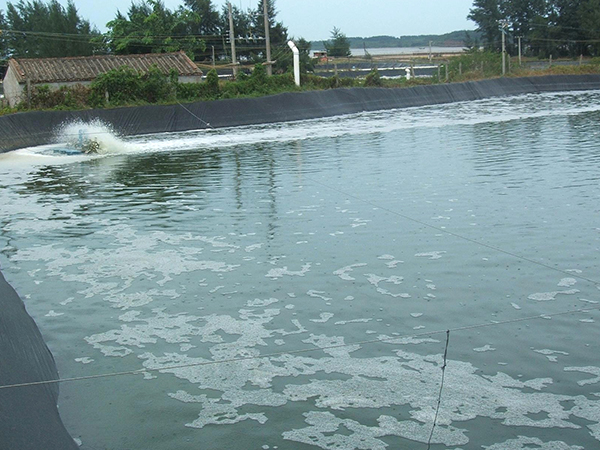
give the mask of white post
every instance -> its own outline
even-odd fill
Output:
[[[289,42],[288,40],[288,45],[291,49],[293,53],[293,60],[294,76],[295,84],[300,87],[300,60],[299,51],[295,44],[291,39]]]

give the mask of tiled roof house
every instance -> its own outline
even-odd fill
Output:
[[[174,53],[161,53],[130,55],[104,55],[81,57],[47,58],[33,59],[20,58],[9,60],[8,69],[3,81],[5,97],[11,107],[23,100],[25,86],[48,85],[52,88],[56,88],[78,84],[89,85],[98,75],[123,66],[127,66],[140,72],[144,72],[155,66],[167,75],[171,69],[176,69],[179,74],[179,82],[200,82],[203,73],[187,56],[183,51]]]

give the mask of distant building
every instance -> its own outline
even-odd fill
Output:
[[[320,62],[327,62],[328,58],[327,51],[314,51],[313,53],[313,57],[316,58],[318,58]]]
[[[24,91],[27,86],[31,88],[41,85],[47,85],[54,89],[58,89],[63,86],[72,86],[77,84],[88,85],[98,76],[109,71],[123,66],[127,66],[140,72],[147,72],[153,65],[166,75],[173,69],[177,70],[180,82],[201,82],[202,72],[189,58],[183,51],[175,53],[161,53],[130,55],[105,55],[76,57],[28,59],[24,58],[10,59],[3,83],[5,97],[11,107],[24,100]]]

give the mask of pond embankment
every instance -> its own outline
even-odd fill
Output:
[[[409,88],[355,88],[289,93],[257,98],[235,99],[167,105],[154,105],[96,110],[70,111],[41,111],[13,114],[0,117],[0,153],[15,149],[52,143],[61,125],[70,122],[99,120],[112,127],[115,132],[122,136],[184,131],[207,128],[217,128],[310,119],[362,112],[450,103],[496,97],[533,93],[600,89],[600,74],[583,75],[561,75],[515,78],[500,78],[460,83],[420,86]]]

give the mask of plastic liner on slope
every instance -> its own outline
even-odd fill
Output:
[[[217,128],[301,120],[370,111],[423,106],[533,93],[600,89],[600,74],[585,75],[564,75],[516,78],[502,78],[470,82],[391,89],[385,88],[357,88],[282,94],[260,98],[236,99],[169,105],[158,105],[101,110],[69,111],[52,111],[21,113],[0,117],[0,152],[52,143],[56,137],[56,131],[67,122],[101,120],[122,136],[183,131],[212,127]]]
[[[79,448],[67,432],[59,416],[57,405],[58,391],[58,384],[49,384],[36,386],[0,389],[0,448],[19,450],[66,450]],[[33,320],[28,314],[23,303],[17,294],[0,272],[0,386],[57,379],[58,375],[53,357],[46,345],[38,328]]]

